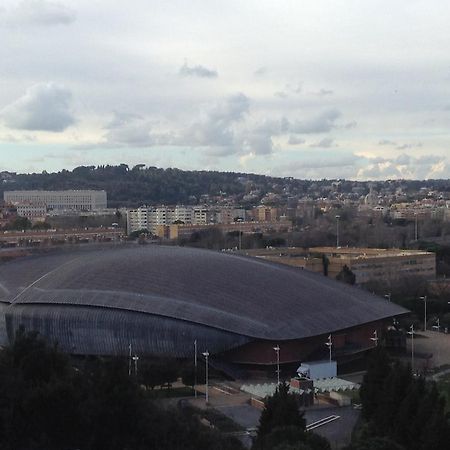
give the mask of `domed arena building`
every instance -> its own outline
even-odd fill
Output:
[[[216,361],[237,367],[259,367],[275,364],[273,346],[280,345],[280,363],[295,363],[326,356],[328,351],[325,342],[332,333],[333,357],[338,359],[363,352],[375,345],[371,339],[375,330],[381,333],[393,317],[406,313],[404,309],[366,291],[329,279],[323,275],[233,254],[188,248],[142,245],[109,248],[92,251],[61,251],[18,259],[0,266],[0,345],[10,343],[19,327],[37,331],[52,341],[56,341],[63,350],[76,355],[127,355],[130,343],[135,353],[142,355],[188,358],[193,357],[195,340],[199,351],[207,350]]]

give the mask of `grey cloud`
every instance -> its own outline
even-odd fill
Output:
[[[287,93],[283,91],[278,91],[274,93],[274,96],[282,99],[287,98]]]
[[[3,16],[3,20],[10,24],[15,25],[25,24],[41,26],[68,25],[72,23],[76,20],[76,14],[74,10],[59,2],[44,0],[24,0],[15,7],[8,10],[6,9],[0,12],[0,17]]]
[[[334,143],[334,139],[330,138],[324,138],[319,141],[311,144],[310,143],[310,147],[328,148],[338,146]]]
[[[182,76],[187,76],[187,77],[191,76],[203,78],[218,78],[218,73],[216,70],[210,69],[201,65],[188,66],[186,61],[180,69],[178,73]]]
[[[300,145],[305,143],[306,142],[305,139],[302,138],[298,136],[294,135],[290,135],[288,140],[288,144],[291,145]]]
[[[112,146],[130,146],[143,147],[153,145],[154,141],[150,133],[151,128],[149,121],[137,115],[120,113],[115,113],[114,118],[107,126],[108,131],[105,136],[107,143]]]
[[[251,153],[261,155],[265,155],[273,153],[273,142],[271,136],[268,134],[251,134],[245,138],[243,142],[243,150],[246,154]]]
[[[448,162],[445,157],[437,155],[427,155],[420,157],[414,157],[404,154],[394,158],[366,158],[366,164],[358,171],[358,177],[364,179],[408,178],[419,179],[438,177],[448,169]]]
[[[316,94],[316,95],[321,96],[327,96],[335,94],[333,90],[325,89],[321,88]]]
[[[254,71],[254,75],[257,76],[262,76],[266,74],[267,74],[268,70],[266,67],[260,67]]]
[[[343,128],[346,129],[352,129],[357,127],[357,123],[356,121],[352,121],[350,122],[349,122],[343,125]]]
[[[340,111],[336,109],[331,109],[323,112],[309,119],[301,120],[291,123],[289,128],[291,132],[300,134],[321,133],[328,132],[335,127],[335,122],[341,115]]]
[[[7,106],[0,111],[0,117],[9,128],[29,130],[36,130],[56,132],[61,132],[74,123],[75,119],[72,112],[72,96],[71,91],[63,86],[52,83],[41,83],[33,86],[26,91],[25,95],[21,97],[11,104]]]
[[[236,133],[234,127],[237,122],[241,121],[249,109],[249,99],[244,94],[240,93],[227,98],[216,105],[204,115],[203,119],[195,123],[181,133],[177,140],[178,145],[210,146],[212,147],[221,146],[226,146],[234,149]]]
[[[308,152],[303,154],[301,160],[295,161],[275,167],[274,172],[281,176],[295,176],[299,178],[305,178],[316,179],[325,177],[330,178],[336,178],[337,175],[343,178],[355,178],[360,164],[364,162],[365,158],[352,153],[332,154],[325,155],[315,152]]]
[[[411,157],[409,155],[405,154],[401,154],[395,159],[395,163],[401,165],[409,165],[411,161]]]
[[[419,143],[411,144],[402,144],[397,146],[396,149],[400,150],[404,150],[414,148],[422,147],[422,143],[418,142]]]
[[[378,145],[383,146],[395,146],[398,144],[395,142],[387,139],[383,139],[378,142]]]

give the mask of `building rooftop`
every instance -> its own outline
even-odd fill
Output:
[[[281,340],[304,338],[344,329],[406,313],[406,310],[366,291],[330,279],[318,274],[241,256],[191,248],[157,246],[126,246],[91,251],[62,251],[56,254],[26,257],[3,265],[0,274],[0,302],[12,303],[11,307],[27,304],[84,306],[134,311],[192,322],[255,338]]]

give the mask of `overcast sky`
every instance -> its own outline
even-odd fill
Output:
[[[1,0],[0,5],[0,171],[52,171],[84,165],[128,163],[187,169],[231,170],[303,178],[391,179],[396,178],[450,178],[450,3],[439,0],[220,0],[112,0]]]

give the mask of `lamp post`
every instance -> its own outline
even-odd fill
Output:
[[[337,215],[335,216],[336,220],[336,248],[339,248],[340,244],[339,235],[339,225],[340,215]]]
[[[274,346],[273,349],[276,353],[277,357],[277,384],[279,387],[280,381],[280,356],[279,358],[280,352],[280,348],[278,344],[275,348]]]
[[[375,348],[378,344],[378,339],[379,341],[377,330],[374,330],[373,335],[373,337],[369,338],[374,342]]]
[[[196,388],[197,382],[197,340],[194,340],[194,395],[196,399],[197,397],[197,392]]]
[[[131,376],[132,362],[132,346],[130,342],[129,347],[129,354],[128,363],[129,361],[128,368],[128,375]]]
[[[415,241],[419,240],[418,239],[418,220],[417,213],[414,213],[415,219]]]
[[[439,332],[440,330],[440,318],[437,318],[436,323],[436,325],[434,325],[431,327]]]
[[[413,323],[410,327],[410,331],[407,332],[407,334],[411,335],[411,369],[413,373],[414,371],[414,336],[415,332],[414,329],[414,325]]]
[[[209,400],[208,381],[208,361],[209,353],[207,349],[206,351],[201,354],[205,357],[205,380],[206,384],[205,397],[206,404],[208,404]]]
[[[427,296],[421,296],[420,299],[424,301],[424,331],[428,330],[427,329]]]
[[[136,355],[135,354],[132,358],[132,359],[134,363],[135,373],[136,378],[138,374],[138,363],[139,357]]]
[[[331,333],[328,337],[328,341],[324,344],[329,348],[329,361],[331,365],[332,359],[332,337]]]

